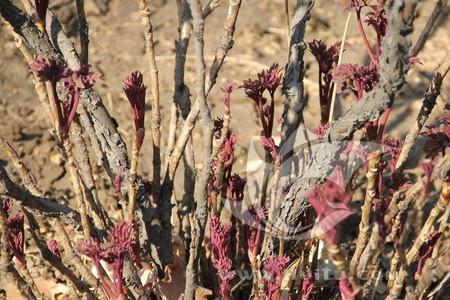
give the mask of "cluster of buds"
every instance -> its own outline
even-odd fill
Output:
[[[376,67],[372,65],[364,66],[357,64],[352,64],[342,64],[336,67],[333,71],[333,80],[337,85],[338,91],[342,92],[347,91],[353,92],[357,99],[357,100],[361,100],[365,93],[373,89],[379,80],[379,76],[378,71]]]
[[[106,241],[100,241],[92,238],[79,244],[77,248],[79,252],[89,257],[92,261],[100,280],[103,289],[110,299],[124,299],[123,280],[123,268],[125,259],[127,256],[134,261],[138,258],[139,245],[136,239],[134,226],[132,223],[124,222],[120,222],[110,231]],[[101,260],[105,261],[113,269],[113,284],[105,273],[100,263]]]
[[[333,90],[333,84],[332,80],[333,78],[332,71],[337,65],[339,58],[339,52],[341,45],[340,41],[329,47],[321,40],[314,40],[308,43],[309,48],[311,52],[315,58],[318,64],[319,68],[319,97],[321,112],[321,121],[323,124],[327,122],[330,109],[331,102]],[[344,45],[344,49],[346,49],[348,45]]]
[[[289,256],[269,256],[264,260],[263,265],[264,277],[264,282],[267,294],[266,299],[271,300],[275,300],[279,299],[279,296],[282,279],[282,276],[290,260]]]
[[[274,98],[276,90],[281,83],[282,75],[281,70],[278,66],[278,64],[273,64],[270,68],[257,74],[257,79],[253,80],[251,79],[245,80],[241,86],[244,90],[246,95],[256,103],[259,117],[261,121],[262,129],[262,135],[267,138],[272,137],[272,132],[274,121],[274,116],[275,100]],[[270,103],[268,103],[267,98],[263,95],[266,90],[270,96]]]
[[[328,131],[328,130],[331,126],[331,124],[329,123],[322,123],[324,124],[319,124],[314,130],[313,132],[316,138],[316,139],[320,141],[324,139]]]
[[[70,126],[74,118],[80,99],[81,91],[91,88],[99,77],[93,73],[89,71],[89,66],[83,66],[78,70],[74,71],[69,69],[65,63],[57,60],[38,57],[30,66],[31,70],[40,81],[51,83],[48,91],[51,103],[53,117],[55,120],[55,126],[60,135],[61,140],[67,138]],[[57,92],[57,84],[61,82],[65,89],[65,100],[60,99]]]
[[[376,48],[376,57],[379,58],[381,54],[381,44],[383,37],[387,34],[388,23],[386,13],[383,5],[380,4],[370,5],[371,10],[366,15],[365,21],[368,26],[372,27],[375,32],[377,37]]]
[[[59,259],[61,259],[61,255],[59,249],[58,244],[56,240],[51,239],[46,242],[47,248],[53,256],[54,256]]]
[[[210,221],[211,239],[212,250],[214,255],[213,264],[214,268],[217,270],[217,274],[220,280],[219,292],[221,299],[230,299],[230,294],[232,286],[232,281],[236,274],[236,272],[232,270],[232,260],[228,257],[229,245],[228,237],[230,236],[231,224],[226,225],[222,225],[218,217],[211,217]]]

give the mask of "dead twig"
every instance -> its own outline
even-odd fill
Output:
[[[153,174],[152,189],[152,195],[155,202],[159,203],[160,199],[161,157],[161,137],[160,126],[161,120],[160,103],[159,79],[157,66],[155,58],[153,26],[151,20],[150,8],[147,5],[145,0],[138,0],[138,3],[141,15],[141,19],[144,30],[144,34],[146,42],[146,50],[149,62],[150,76],[151,103],[152,109],[152,120],[151,124],[153,148],[152,159]]]

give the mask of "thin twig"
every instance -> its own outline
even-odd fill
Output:
[[[82,129],[77,118],[75,118],[71,126],[71,136],[75,150],[75,157],[80,175],[82,186],[85,191],[84,193],[87,203],[92,214],[93,219],[96,226],[102,229],[107,229],[112,224],[111,220],[104,210],[99,201],[95,182],[91,165],[88,151],[84,137],[82,133]]]
[[[450,184],[447,182],[443,182],[443,184],[441,192],[440,197],[437,203],[431,211],[427,219],[413,245],[406,255],[407,263],[411,264],[416,257],[421,247],[426,240],[430,232],[430,230],[437,218],[442,212],[446,210],[446,209],[450,203]]]
[[[426,122],[436,103],[437,98],[440,94],[441,89],[441,85],[444,79],[449,72],[450,68],[450,54],[448,54],[443,63],[437,69],[434,74],[427,92],[425,94],[422,106],[416,118],[416,121],[411,129],[407,135],[404,142],[396,164],[396,169],[400,171],[404,168],[408,160],[411,151],[413,147],[416,143],[417,138],[421,130]]]
[[[63,263],[60,259],[51,253],[40,237],[39,231],[39,225],[33,215],[27,209],[23,209],[24,213],[28,219],[29,227],[29,231],[33,240],[38,248],[43,259],[47,261],[51,266],[60,272],[73,287],[81,293],[86,295],[90,299],[94,299],[94,295],[90,291],[88,286],[80,279],[66,266]]]
[[[289,0],[285,0],[284,3],[286,23],[286,29],[287,41],[288,47],[290,44],[291,29],[290,18],[290,11]]]
[[[420,35],[416,42],[409,52],[411,56],[417,56],[420,51],[422,50],[427,40],[428,40],[436,22],[439,18],[439,17],[445,10],[448,4],[448,0],[435,0],[435,5],[431,14],[427,21],[427,22]]]
[[[138,162],[139,160],[140,147],[142,144],[142,137],[139,137],[143,134],[144,130],[143,128],[140,128],[135,132],[132,144],[131,161],[129,173],[128,178],[129,183],[128,198],[128,208],[126,217],[127,221],[131,222],[134,220],[134,216],[136,205],[136,189],[137,187],[136,182]]]
[[[87,65],[88,63],[89,51],[89,29],[87,23],[85,11],[84,6],[84,0],[76,0],[76,7],[78,18],[81,49],[80,53],[80,61],[82,65]]]
[[[338,66],[341,64],[342,60],[343,54],[345,47],[346,36],[348,31],[349,24],[351,17],[352,13],[351,10],[348,14],[345,25],[343,33],[341,42],[339,55],[337,65]],[[333,89],[331,101],[330,105],[329,118],[328,122],[330,123],[333,121],[335,104],[337,92],[337,84],[333,84]]]
[[[97,280],[90,271],[85,265],[79,256],[75,253],[73,245],[67,232],[64,227],[62,222],[57,218],[53,223],[53,228],[55,229],[56,235],[58,242],[64,250],[64,255],[67,261],[69,261],[74,265],[76,269],[91,286],[97,286]]]
[[[80,213],[81,219],[81,223],[85,240],[90,239],[91,235],[91,229],[85,201],[84,202],[83,192],[80,181],[77,168],[73,154],[72,149],[72,145],[69,139],[65,138],[63,141],[63,144],[66,156],[67,157],[66,164],[71,178],[72,184]]]
[[[202,11],[202,17],[205,19],[221,4],[222,0],[209,0],[209,1],[204,7]]]
[[[159,203],[160,199],[160,195],[161,161],[161,140],[160,125],[161,121],[160,102],[159,80],[157,64],[156,64],[154,47],[153,30],[151,19],[150,10],[145,0],[138,0],[138,3],[141,15],[141,19],[144,30],[144,34],[146,42],[146,50],[148,57],[150,73],[151,104],[152,108],[152,114],[151,131],[152,129],[153,157],[152,164],[153,168],[152,195],[156,203]]]

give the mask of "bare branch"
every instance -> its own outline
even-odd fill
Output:
[[[284,103],[283,118],[283,122],[281,135],[282,139],[279,147],[286,147],[290,149],[292,145],[288,145],[284,146],[288,138],[292,138],[292,135],[303,121],[303,110],[305,103],[303,86],[304,66],[303,57],[306,46],[303,40],[307,22],[311,16],[310,13],[313,5],[313,1],[301,2],[295,9],[294,17],[292,22],[293,26],[291,31],[290,42],[289,59],[286,68],[283,84],[283,92],[286,98]]]
[[[424,46],[426,42],[429,38],[434,28],[436,22],[440,16],[445,10],[447,8],[448,0],[435,0],[435,5],[431,14],[428,20],[419,37],[414,45],[409,52],[411,56],[417,56]]]
[[[150,70],[150,79],[151,97],[152,115],[151,130],[152,128],[153,157],[152,165],[153,167],[153,173],[152,190],[153,198],[157,204],[160,200],[161,155],[160,157],[161,147],[161,140],[160,125],[161,121],[160,104],[159,78],[158,73],[158,69],[156,64],[153,37],[153,28],[151,20],[150,10],[145,0],[138,0],[138,3],[141,15],[142,22],[144,29],[144,34],[146,42],[146,49],[148,57]]]
[[[195,216],[195,224],[192,229],[196,234],[190,234],[194,237],[191,242],[189,261],[187,265],[186,274],[185,299],[194,299],[196,289],[198,285],[198,264],[202,251],[202,247],[201,242],[204,238],[205,229],[208,216],[207,187],[209,177],[211,161],[213,133],[213,125],[209,107],[206,101],[206,93],[205,88],[206,80],[205,75],[206,69],[204,57],[204,20],[201,13],[201,4],[199,0],[191,0],[190,5],[193,18],[193,31],[195,38],[196,71],[197,75],[197,79],[195,88],[197,100],[200,107],[200,118],[203,129],[203,141],[204,145],[203,150],[203,164],[201,174],[196,182],[194,194],[196,203]]]
[[[444,79],[448,73],[450,69],[450,54],[448,54],[445,60],[435,72],[427,92],[425,94],[422,106],[419,112],[415,123],[407,135],[404,142],[399,156],[397,161],[396,168],[398,170],[403,170],[408,160],[411,151],[414,145],[421,130],[425,124],[436,103],[436,101],[441,91],[441,85]]]
[[[35,196],[15,183],[11,181],[3,166],[0,165],[0,195],[3,196],[10,197],[16,200],[22,205],[29,208],[34,212],[41,215],[52,218],[61,217],[65,223],[74,225],[77,228],[81,222],[80,214],[76,211],[64,205],[62,205],[51,199],[44,197]]]
[[[86,65],[88,64],[89,52],[89,29],[87,23],[86,16],[84,8],[84,0],[76,0],[76,8],[78,16],[79,28],[80,39],[81,49],[80,61],[82,65]]]

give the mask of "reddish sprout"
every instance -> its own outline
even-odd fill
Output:
[[[231,228],[231,224],[222,225],[218,217],[211,217],[210,221],[211,239],[211,243],[214,256],[213,263],[214,268],[217,270],[217,274],[220,280],[219,293],[222,299],[229,299],[232,285],[232,280],[235,276],[236,272],[232,271],[232,260],[228,256],[229,247],[228,245]]]
[[[289,256],[282,256],[280,257],[276,256],[269,256],[264,260],[263,265],[263,270],[265,273],[264,283],[268,294],[267,300],[274,300],[278,299],[280,288],[281,286],[282,276],[290,260]]]
[[[220,88],[223,93],[223,102],[225,107],[229,110],[230,108],[230,103],[231,93],[237,88],[237,84],[233,82],[231,82],[226,84]]]
[[[114,184],[115,191],[117,195],[120,195],[121,193],[122,177],[120,175],[116,175],[114,179],[113,186]]]
[[[99,75],[94,73],[90,71],[90,65],[82,65],[79,70],[73,72],[72,77],[76,87],[82,90],[92,88],[95,83],[100,77]]]
[[[67,67],[67,65],[63,62],[57,61],[53,59],[48,59],[41,57],[39,57],[31,63],[30,68],[36,77],[41,81],[50,81],[56,84],[60,80],[69,76],[70,76],[71,72]]]
[[[143,75],[139,71],[135,71],[129,75],[124,82],[123,89],[128,99],[132,109],[136,132],[137,131],[144,128],[145,110],[145,101],[146,87],[143,82]]]
[[[221,257],[213,262],[213,267],[217,270],[217,274],[220,280],[219,287],[219,294],[221,298],[225,300],[230,299],[230,295],[232,287],[232,281],[236,275],[236,272],[231,270],[232,268],[232,260],[227,257]]]
[[[352,197],[352,193],[345,193],[343,189],[336,183],[328,180],[323,184],[312,191],[309,195],[309,200],[317,215],[318,221],[315,229],[318,230],[319,235],[324,235],[324,239],[330,244],[334,244],[338,243],[337,228],[339,224],[353,213],[348,207]]]
[[[260,80],[256,80],[248,79],[249,80],[244,80],[242,85],[239,87],[244,88],[244,91],[247,97],[255,101],[255,103],[259,106],[265,105],[267,99],[263,97],[263,95],[265,88]]]
[[[392,173],[396,170],[396,164],[400,154],[402,148],[402,144],[398,139],[387,137],[389,136],[384,136],[382,140],[382,149],[384,153],[386,153],[390,154],[390,158],[387,162]]]
[[[58,246],[57,241],[53,239],[49,240],[46,243],[48,249],[53,255],[59,259],[61,258],[60,252]]]
[[[271,97],[272,98],[273,98],[276,90],[279,86],[281,82],[282,76],[282,71],[279,67],[278,64],[274,63],[268,70],[264,70],[259,74],[258,75],[259,80],[262,82],[262,86],[268,91]]]
[[[324,74],[328,74],[336,65],[338,61],[341,44],[341,42],[338,42],[328,47],[323,41],[314,39],[313,41],[308,43],[309,48],[311,52],[316,59],[319,66],[319,72]]]
[[[97,239],[91,238],[90,239],[79,244],[76,248],[79,252],[89,257],[92,261],[95,267],[98,267],[100,263],[101,255],[102,250],[103,252],[103,244],[99,241]]]
[[[217,156],[219,162],[223,164],[224,164],[225,168],[230,167],[231,167],[234,161],[234,151],[237,140],[237,138],[235,134],[232,134],[228,135],[221,147],[219,152]]]
[[[419,250],[419,255],[418,253],[419,258],[415,276],[420,276],[422,273],[423,267],[426,260],[428,258],[431,256],[434,247],[439,240],[442,235],[442,233],[438,232],[434,232],[429,238],[421,247]]]
[[[423,187],[424,194],[427,195],[429,192],[431,184],[431,177],[434,169],[434,165],[432,163],[423,162],[419,163],[423,170],[425,175]]]
[[[67,80],[63,83],[66,90],[66,101],[58,101],[61,108],[61,113],[62,121],[61,119],[63,133],[66,135],[68,134],[71,124],[75,116],[76,111],[79,103],[81,90],[78,88],[72,80]]]
[[[40,57],[35,60],[30,66],[32,71],[40,81],[50,81],[56,97],[56,104],[58,107],[58,116],[61,128],[62,134],[67,136],[78,106],[82,90],[91,88],[97,79],[98,76],[89,71],[89,66],[83,66],[77,71],[71,71],[64,62],[59,62],[52,59],[47,59]],[[66,99],[63,101],[60,100],[56,91],[56,84],[62,79],[66,93]]]
[[[317,140],[319,140],[319,141],[324,139],[328,131],[328,130],[331,126],[331,124],[329,123],[323,123],[325,124],[321,124],[316,127],[313,132]]]
[[[379,80],[378,71],[375,66],[370,65],[368,66],[361,66],[357,64],[341,64],[334,69],[333,74],[333,81],[337,84],[339,92],[349,91],[354,93],[358,100],[361,100],[365,93],[371,91],[375,87]]]
[[[358,291],[353,288],[351,284],[347,278],[341,278],[339,281],[339,287],[342,299],[345,300],[350,300],[355,299],[355,297],[358,293]]]
[[[262,207],[257,210],[254,206],[250,206],[248,210],[248,214],[249,218],[245,221],[245,227],[247,238],[247,244],[248,254],[250,261],[254,260],[258,253],[261,241],[262,235],[262,231],[264,228],[268,214],[268,211],[266,207]]]
[[[7,225],[9,242],[11,251],[13,255],[22,266],[25,266],[24,245],[24,215],[21,211],[14,216],[10,216],[7,220]]]
[[[244,196],[244,191],[246,183],[246,179],[243,178],[237,174],[233,174],[228,180],[227,187],[227,198],[232,201],[235,202],[239,202],[243,200]]]
[[[408,58],[408,62],[410,65],[414,65],[418,64],[422,65],[423,63],[421,59],[419,57],[415,56],[409,56]]]
[[[110,231],[106,242],[101,242],[92,238],[79,244],[77,248],[79,252],[89,257],[93,262],[99,276],[102,287],[108,295],[110,299],[121,299],[123,292],[123,267],[125,258],[128,256],[133,260],[137,259],[139,249],[139,245],[136,236],[133,224],[126,222],[120,222]],[[113,286],[110,286],[105,277],[104,273],[101,269],[100,260],[103,260],[111,266],[113,270]]]
[[[440,155],[444,156],[447,148],[450,146],[450,125],[449,123],[439,126],[428,126],[428,132],[420,133],[427,138],[427,140],[424,149],[425,153],[427,153],[426,157],[433,159]]]
[[[139,244],[137,240],[135,235],[135,231],[133,223],[123,221],[116,224],[114,228],[110,232],[108,241],[111,246],[115,247],[117,251],[117,255],[128,254],[132,260],[136,260],[138,255],[139,248]]]
[[[373,28],[376,33],[377,37],[377,57],[381,56],[381,44],[382,40],[386,34],[388,26],[388,22],[385,10],[382,4],[376,4],[370,6],[371,11],[366,14],[366,18],[365,22],[371,27]]]
[[[11,213],[12,203],[12,199],[10,198],[5,198],[7,199],[3,200],[2,206],[1,208],[4,212],[7,218],[8,216],[9,218],[10,211]]]
[[[324,124],[328,119],[328,117],[332,95],[333,87],[332,79],[333,79],[332,71],[336,66],[338,62],[341,43],[339,42],[329,47],[321,40],[314,40],[308,43],[311,52],[316,59],[319,67],[319,98],[321,110],[321,120]],[[344,45],[344,49],[346,49],[348,45]]]
[[[244,88],[245,94],[256,103],[258,112],[261,122],[263,135],[268,138],[272,136],[272,132],[274,120],[274,110],[275,106],[274,101],[275,101],[274,96],[276,90],[280,84],[282,78],[281,69],[279,69],[277,64],[273,64],[270,68],[257,74],[258,78],[254,80],[250,79],[244,81],[240,88]],[[266,106],[267,100],[264,96],[266,89],[270,95],[270,103]]]
[[[226,225],[222,225],[218,217],[211,217],[210,221],[211,237],[211,243],[213,251],[215,257],[227,257],[228,241],[228,237],[231,230],[231,224]]]
[[[302,279],[302,289],[301,287],[302,294],[302,299],[308,300],[311,295],[314,289],[315,285],[315,279],[314,274],[309,274],[309,275]]]
[[[261,136],[261,143],[262,145],[270,155],[275,162],[278,162],[280,159],[277,148],[273,139],[274,138],[267,138],[263,136]]]

